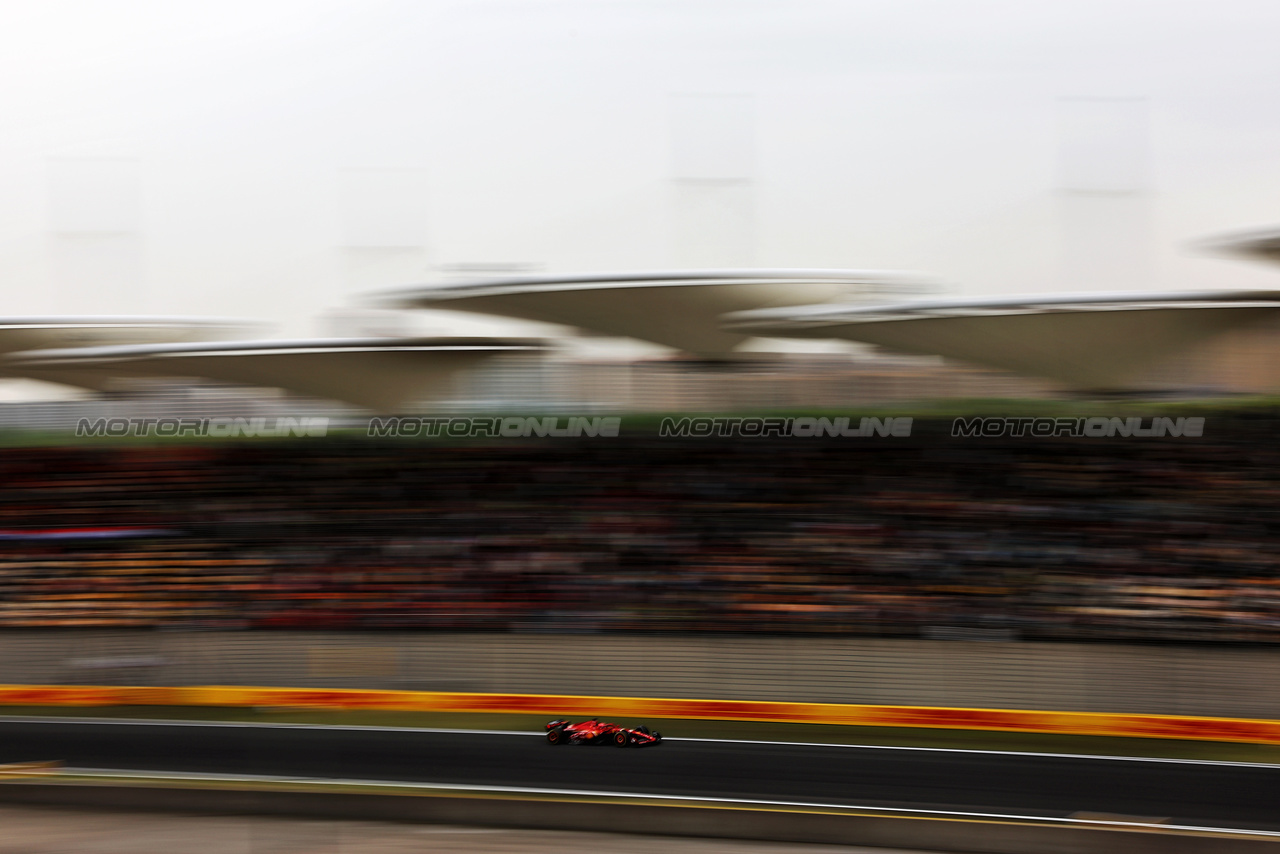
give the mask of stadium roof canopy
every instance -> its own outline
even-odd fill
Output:
[[[1202,244],[1203,248],[1216,252],[1235,255],[1241,255],[1255,259],[1280,264],[1280,227],[1274,227],[1248,232],[1242,232],[1210,239]]]
[[[927,301],[871,306],[807,306],[739,312],[726,319],[726,328],[745,334],[816,339],[844,339],[880,345],[899,352],[940,356],[1060,381],[1069,386],[1089,390],[1131,390],[1142,371],[1167,358],[1226,331],[1275,316],[1280,310],[1280,291],[1239,291],[1231,292],[1153,292]]]
[[[248,320],[174,317],[87,316],[53,316],[0,318],[0,359],[7,354],[37,349],[174,342],[208,341],[240,335],[260,324]],[[13,369],[7,361],[0,361],[0,378],[33,378],[102,390],[101,378],[84,377],[81,383],[70,383],[47,376],[34,377],[28,372]]]
[[[59,347],[91,346],[215,340],[242,333],[258,324],[243,320],[152,317],[72,317],[58,316],[54,317],[0,317],[0,353]]]
[[[716,356],[725,355],[752,337],[751,333],[722,328],[721,317],[730,312],[773,307],[859,301],[878,295],[919,292],[923,287],[918,279],[896,273],[818,270],[707,270],[504,279],[435,286],[418,286],[371,294],[370,300],[385,307],[460,310],[572,326],[605,335],[634,338],[701,355]]]
[[[74,348],[9,354],[2,366],[16,375],[91,388],[103,388],[120,379],[167,377],[197,377],[233,383],[282,388],[314,397],[346,401],[375,411],[396,412],[411,403],[447,392],[455,374],[501,354],[542,351],[544,343],[517,339],[395,339],[373,338],[287,341],[240,341],[213,343],[176,343]]]

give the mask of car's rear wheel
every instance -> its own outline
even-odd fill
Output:
[[[613,736],[613,743],[619,747],[627,747],[630,742],[630,735],[624,731],[620,731]]]
[[[548,743],[552,745],[558,745],[564,743],[565,736],[562,729],[554,729],[547,732],[546,738]]]

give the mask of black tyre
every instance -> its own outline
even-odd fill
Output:
[[[546,736],[547,742],[551,745],[559,745],[565,742],[565,735],[562,729],[556,728],[558,729],[549,730]]]
[[[627,747],[630,743],[630,735],[624,731],[620,731],[613,736],[613,743],[619,747]]]

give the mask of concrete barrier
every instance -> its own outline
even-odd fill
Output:
[[[1106,714],[1089,712],[882,706],[657,698],[303,689],[266,687],[224,686],[137,687],[119,686],[10,686],[0,686],[0,706],[125,706],[268,707],[301,709],[536,714],[551,718],[599,716],[683,719],[758,721],[813,724],[977,730],[1280,744],[1280,721],[1178,716]]]
[[[492,635],[419,632],[179,632],[71,630],[0,630],[0,684],[163,686],[204,685],[266,685],[300,688],[687,698],[918,707],[1045,710],[1280,720],[1280,651],[1268,648],[958,641],[916,639],[590,635]]]

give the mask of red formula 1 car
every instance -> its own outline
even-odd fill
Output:
[[[620,747],[639,747],[661,743],[662,737],[660,733],[651,731],[645,726],[630,728],[611,723],[603,722],[594,718],[577,724],[564,720],[555,720],[546,724],[546,734],[547,742],[552,745],[569,744],[610,744]]]

